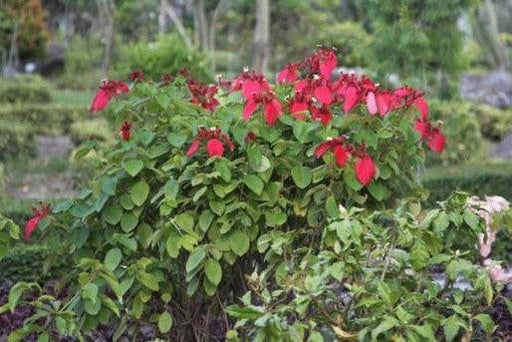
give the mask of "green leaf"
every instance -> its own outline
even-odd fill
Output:
[[[211,200],[209,203],[210,208],[217,216],[221,216],[223,213],[225,209],[225,205],[223,202]]]
[[[166,243],[166,248],[167,252],[171,258],[176,258],[178,257],[181,246],[180,238],[178,235],[172,234],[168,239]]]
[[[296,166],[292,168],[291,173],[293,179],[295,183],[300,189],[304,189],[305,188],[311,183],[312,179],[312,171],[310,168],[302,166]]]
[[[484,314],[482,313],[475,316],[474,315],[474,319],[478,320],[480,323],[482,327],[487,334],[491,334],[495,329],[495,324],[492,319],[488,314]]]
[[[144,165],[143,161],[139,159],[133,159],[126,161],[124,164],[124,168],[129,175],[133,177],[134,177],[143,169]]]
[[[175,217],[175,221],[178,226],[182,229],[190,233],[193,229],[195,224],[194,218],[191,213],[187,212],[188,213],[183,213]]]
[[[250,240],[247,234],[244,232],[240,230],[235,230],[231,235],[229,239],[231,249],[238,255],[241,256],[248,252],[250,245]]]
[[[262,192],[264,187],[264,183],[263,182],[258,176],[254,175],[247,175],[244,179],[243,181],[245,185],[257,195],[261,195]]]
[[[82,298],[91,300],[92,302],[96,302],[98,293],[98,286],[92,283],[89,283],[82,287],[82,291],[81,294]]]
[[[222,179],[226,182],[230,182],[231,180],[231,171],[229,167],[228,163],[222,160],[218,159],[215,164],[215,168],[219,173]]]
[[[206,255],[206,253],[203,247],[198,247],[190,254],[186,263],[186,269],[187,273],[189,273],[194,270],[201,264],[204,259]]]
[[[203,210],[199,218],[199,225],[202,231],[205,232],[207,231],[211,224],[214,218],[214,214],[209,210]]]
[[[120,249],[118,248],[114,248],[110,250],[109,251],[105,256],[104,263],[106,268],[111,271],[115,270],[119,264],[122,258],[122,253]]]
[[[443,331],[447,342],[450,342],[454,340],[458,333],[460,328],[463,327],[464,329],[464,323],[456,316],[458,315],[452,315],[444,321],[443,326]]]
[[[349,167],[344,167],[343,174],[343,178],[345,182],[351,189],[355,191],[359,191],[363,186],[357,181],[353,168]]]
[[[124,232],[128,233],[132,231],[137,225],[138,223],[138,219],[136,215],[131,212],[126,212],[122,215],[121,220],[121,227]]]
[[[123,212],[121,208],[117,205],[108,205],[103,212],[103,217],[107,223],[111,224],[112,225],[116,225],[120,220],[122,216]]]
[[[399,325],[399,322],[393,317],[389,316],[385,316],[384,320],[374,329],[372,331],[372,339],[376,339],[379,335],[386,332]]]
[[[470,211],[465,211],[463,216],[464,222],[470,226],[473,230],[478,231],[480,230],[480,218],[474,213]]]
[[[37,340],[37,342],[48,342],[49,340],[49,336],[47,332],[44,332],[40,334]]]
[[[414,331],[429,341],[435,342],[436,340],[434,332],[432,328],[429,324],[425,324],[420,326],[418,325],[413,325],[411,326]]]
[[[254,306],[248,307],[240,307],[235,305],[231,305],[226,308],[226,311],[229,315],[234,317],[238,319],[243,319],[256,320],[261,317],[265,314],[265,312],[263,308]]]
[[[130,192],[130,196],[132,200],[135,205],[140,206],[145,202],[149,194],[150,189],[149,186],[147,182],[143,180],[133,185]]]
[[[281,226],[282,225],[286,222],[287,218],[287,217],[286,213],[285,213],[280,210],[273,210],[271,211],[266,211],[265,213],[266,225],[273,227]]]
[[[368,189],[370,193],[377,201],[381,201],[389,197],[390,193],[390,192],[386,186],[380,182],[376,181],[373,181],[368,187]]]
[[[222,278],[222,270],[220,265],[218,261],[214,259],[208,259],[205,264],[205,273],[208,279],[213,285],[217,286],[220,282]]]
[[[258,145],[251,145],[247,150],[247,154],[250,167],[254,169],[254,168],[258,168],[261,162],[262,156],[261,150],[260,149]]]
[[[433,226],[434,230],[438,236],[441,236],[448,227],[450,223],[449,220],[448,216],[445,211],[440,211],[436,218],[435,218],[433,222]]]
[[[332,195],[327,198],[325,206],[326,206],[326,210],[329,217],[335,218],[340,216],[340,212],[337,205],[335,198],[333,195]]]
[[[159,291],[159,282],[157,276],[156,278],[153,274],[143,271],[141,271],[137,273],[137,279],[145,286],[151,290],[155,291]]]
[[[158,326],[160,333],[165,334],[169,332],[171,330],[173,323],[172,317],[170,313],[166,311],[161,314],[160,315],[158,319]]]

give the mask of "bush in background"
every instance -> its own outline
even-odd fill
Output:
[[[452,191],[458,189],[478,196],[491,195],[498,195],[512,201],[512,164],[508,163],[489,163],[485,164],[476,164],[472,163],[448,167],[435,167],[427,169],[423,183],[425,187],[431,192],[428,201],[432,206],[435,202],[444,200]]]
[[[13,103],[49,103],[51,100],[51,85],[39,77],[18,77],[8,80],[0,80],[0,104]]]
[[[181,68],[185,67],[189,69],[192,77],[204,81],[212,81],[212,76],[208,68],[208,62],[206,56],[194,49],[187,48],[180,37],[176,34],[169,34],[160,37],[156,42],[141,42],[124,47],[122,54],[125,58],[125,62],[120,62],[116,67],[116,72],[126,77],[133,70],[138,69],[142,70],[148,76],[157,81],[165,73],[176,74]]]

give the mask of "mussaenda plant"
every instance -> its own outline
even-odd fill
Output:
[[[119,81],[105,81],[92,101],[91,111],[106,117],[120,134],[115,146],[102,145],[91,141],[78,148],[74,156],[96,158],[99,166],[96,175],[76,198],[56,203],[42,225],[35,224],[30,240],[49,243],[70,254],[73,261],[66,278],[57,280],[70,291],[63,299],[42,294],[40,302],[54,307],[37,312],[46,321],[32,320],[16,333],[20,336],[55,332],[84,339],[97,329],[107,326],[114,328],[114,340],[127,336],[137,336],[141,322],[157,325],[160,337],[178,340],[225,340],[226,329],[232,326],[224,310],[248,289],[245,276],[269,263],[257,250],[261,236],[287,237],[290,248],[319,250],[322,228],[339,215],[338,206],[364,206],[371,210],[393,206],[399,198],[416,194],[419,188],[417,176],[423,165],[422,133],[415,125],[416,119],[429,124],[436,133],[425,135],[425,141],[436,140],[434,151],[439,153],[445,145],[438,124],[428,122],[428,107],[422,93],[407,87],[391,90],[383,89],[368,78],[345,74],[336,79],[330,77],[338,62],[332,50],[321,49],[302,62],[285,66],[274,85],[257,72],[245,70],[233,80],[220,79],[217,85],[205,85],[190,79],[186,69],[174,76],[164,75],[160,82],[153,82],[140,71],[132,72],[130,84]],[[2,310],[14,309],[25,291],[39,291],[37,286],[21,284],[12,288],[17,294]]]

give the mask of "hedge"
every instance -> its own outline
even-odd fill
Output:
[[[48,247],[41,245],[19,245],[11,250],[4,258],[0,260],[0,279],[9,280],[16,282],[21,281],[43,281],[56,279],[63,275],[67,268],[65,267],[69,262],[65,255],[56,255],[54,250],[50,251]]]
[[[87,115],[86,109],[81,107],[50,104],[14,104],[4,106],[0,108],[0,137],[0,160],[4,160],[9,156],[20,154],[32,155],[35,149],[34,142],[34,136],[38,134],[58,135],[70,133],[72,124]]]
[[[512,202],[512,163],[490,163],[486,165],[476,164],[469,163],[453,167],[434,167],[427,170],[423,184],[430,192],[429,203],[433,204],[437,201],[445,200],[455,190],[461,190],[471,194],[480,196],[489,195],[499,195]]]
[[[26,77],[17,79],[0,81],[0,104],[11,103],[47,103],[51,102],[51,91],[50,93],[51,86],[46,82],[38,78],[27,78]]]

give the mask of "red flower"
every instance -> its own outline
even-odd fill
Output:
[[[350,153],[342,144],[338,144],[333,148],[333,152],[335,159],[336,163],[340,168],[344,167],[350,155]]]
[[[311,116],[314,120],[318,120],[325,126],[329,124],[332,119],[332,114],[328,107],[326,106],[319,107],[321,108],[313,107],[311,109]]]
[[[439,128],[433,128],[427,137],[426,141],[428,146],[431,150],[432,151],[436,153],[440,153],[444,150],[445,146],[446,138],[440,131]]]
[[[213,138],[207,141],[206,148],[208,153],[210,157],[217,156],[223,156],[224,154],[224,145],[219,139]]]
[[[212,111],[214,111],[219,104],[219,101],[215,97],[218,91],[217,86],[213,85],[208,86],[197,81],[193,80],[189,80],[187,83],[189,89],[192,95],[191,103],[199,105],[203,108]]]
[[[309,70],[310,74],[317,74],[325,80],[329,81],[331,77],[332,71],[336,68],[337,64],[337,59],[336,55],[333,50],[329,49],[319,49],[305,60],[304,64]]]
[[[41,220],[47,216],[50,210],[50,206],[48,205],[42,205],[40,209],[32,208],[33,212],[33,216],[29,219],[25,225],[24,234],[24,238],[25,240],[29,240],[33,232],[34,232],[38,225]]]
[[[355,86],[350,86],[345,90],[344,95],[343,111],[346,113],[350,111],[350,110],[354,108],[358,101],[358,94],[357,90]]]
[[[164,73],[161,78],[161,81],[165,84],[170,84],[173,80],[173,79],[172,75],[168,73]]]
[[[132,125],[130,122],[126,121],[122,124],[122,125],[120,129],[121,136],[124,141],[129,141],[131,137],[131,131]]]
[[[223,156],[225,150],[224,145],[227,145],[232,152],[234,149],[234,145],[231,141],[228,135],[224,133],[218,128],[211,128],[209,129],[202,127],[198,129],[198,133],[192,142],[186,154],[190,158],[196,154],[200,146],[201,142],[206,141],[206,151],[210,157],[217,156]]]
[[[343,137],[335,137],[337,138],[332,138],[318,145],[315,149],[314,153],[316,158],[319,158],[324,155],[327,151],[331,151],[335,158],[336,163],[340,168],[344,167],[352,151],[352,147],[345,144]]]
[[[113,96],[128,92],[129,88],[127,84],[121,81],[104,81],[100,87],[93,100],[89,109],[93,112],[98,112],[102,110],[108,106],[108,104]]]
[[[243,110],[243,120],[249,120],[253,113],[261,106],[263,106],[265,114],[265,120],[268,125],[274,125],[281,114],[282,116],[282,108],[281,104],[273,92],[270,86],[261,74],[244,72],[235,83],[236,89],[241,90],[243,95],[247,101]]]
[[[178,74],[184,78],[189,78],[190,76],[190,70],[188,68],[184,67],[179,69]]]
[[[293,63],[292,64],[288,64],[284,69],[279,72],[277,76],[277,80],[278,84],[289,84],[293,83],[297,80],[299,76],[298,65]]]
[[[142,70],[138,69],[130,72],[129,79],[134,82],[140,82],[144,80],[145,76]]]
[[[324,86],[320,86],[315,89],[314,94],[315,98],[321,103],[325,105],[330,105],[333,100],[331,92],[331,90],[328,86],[322,85]]]
[[[356,170],[356,178],[362,185],[367,186],[371,183],[375,176],[376,172],[376,168],[374,163],[370,156],[364,154],[363,157],[359,159],[356,165],[355,172]]]
[[[246,144],[256,140],[257,138],[256,134],[252,133],[254,132],[250,132],[245,136],[244,141]]]
[[[414,128],[426,142],[426,143],[430,150],[436,153],[440,153],[444,150],[446,141],[446,137],[442,134],[439,127],[433,127],[429,122],[420,119],[415,122]]]

